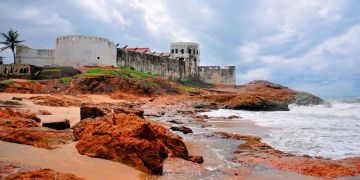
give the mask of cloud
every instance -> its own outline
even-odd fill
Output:
[[[120,0],[113,1],[101,0],[77,0],[73,2],[76,6],[86,11],[88,17],[95,19],[98,19],[106,23],[111,24],[113,23],[119,25],[120,27],[124,27],[128,26],[132,24],[131,20],[126,18],[123,16],[121,7],[126,8],[126,4],[127,2]]]
[[[190,5],[186,2],[177,0],[173,1],[155,0],[137,0],[132,3],[133,7],[141,11],[143,14],[144,21],[148,30],[152,36],[162,39],[165,38],[171,41],[198,41],[198,33],[193,29],[198,28],[193,24],[188,23],[192,21],[197,21],[199,26],[208,23],[213,23],[215,17],[213,9],[208,6],[204,1],[200,1],[196,0],[191,2]]]

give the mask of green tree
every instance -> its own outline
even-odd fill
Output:
[[[10,48],[13,54],[14,62],[15,64],[15,47],[22,44],[19,44],[25,41],[23,40],[18,40],[19,35],[17,31],[13,31],[11,28],[7,33],[1,33],[1,36],[6,40],[1,42],[0,43],[1,44],[5,46],[0,49],[0,52],[6,49],[8,49]]]

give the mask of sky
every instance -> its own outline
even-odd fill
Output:
[[[241,84],[254,80],[267,80],[285,85],[294,89],[310,92],[320,96],[360,96],[360,0],[303,0],[299,1],[289,0],[152,0],[29,0],[0,0],[0,32],[5,32],[12,28],[20,33],[20,40],[26,40],[25,45],[34,48],[54,48],[56,37],[63,35],[77,34],[94,35],[104,37],[121,46],[138,47],[150,47],[152,51],[169,51],[170,42],[183,41],[196,42],[200,44],[201,56],[201,65],[235,65],[237,84]],[[12,63],[12,56],[10,51],[2,51],[0,55],[5,57],[5,63]]]

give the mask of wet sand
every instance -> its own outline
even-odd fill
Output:
[[[209,118],[206,123],[212,125],[212,129],[216,129],[216,131],[222,131],[239,134],[244,134],[248,135],[261,136],[268,134],[271,130],[274,130],[274,128],[265,127],[257,125],[252,121],[243,119],[237,119],[217,118]]]
[[[128,179],[144,179],[149,175],[133,168],[120,163],[107,160],[80,155],[75,148],[76,143],[72,143],[53,150],[41,149],[26,145],[11,143],[0,141],[0,160],[21,162],[22,164],[30,166],[38,166],[44,168],[49,168],[58,171],[75,174],[76,175],[91,180],[96,180],[105,179],[109,180]]]

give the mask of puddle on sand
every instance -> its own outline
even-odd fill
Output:
[[[147,174],[130,167],[123,164],[107,160],[80,155],[75,148],[76,143],[68,144],[56,149],[51,150],[36,148],[31,146],[0,141],[0,160],[21,162],[21,164],[32,166],[37,166],[45,168],[49,168],[60,172],[71,173],[90,180],[96,180],[105,179],[109,180],[128,179],[146,179]]]

